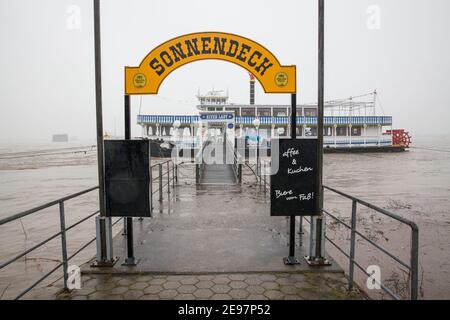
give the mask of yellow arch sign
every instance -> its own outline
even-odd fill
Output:
[[[200,60],[215,59],[227,61],[238,65],[249,71],[260,83],[266,93],[296,93],[296,66],[282,66],[274,55],[261,45],[247,38],[232,34],[217,32],[203,32],[184,35],[165,42],[154,49],[144,58],[139,67],[125,67],[125,95],[150,94],[157,94],[161,84],[171,72],[188,63]]]

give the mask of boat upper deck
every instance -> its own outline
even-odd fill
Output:
[[[324,125],[365,125],[379,125],[388,126],[392,125],[392,116],[324,116]],[[197,124],[201,121],[200,116],[196,115],[137,115],[137,124],[157,124],[172,125],[176,120],[180,121],[181,126],[187,126]],[[274,125],[290,125],[290,117],[286,116],[261,116],[257,117],[253,116],[235,116],[235,125],[251,125],[256,118],[260,120],[261,126]],[[297,125],[317,125],[317,117],[313,116],[297,116]]]

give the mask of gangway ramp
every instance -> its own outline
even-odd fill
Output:
[[[213,142],[209,141],[205,143],[202,149],[202,157],[200,169],[200,176],[199,183],[206,185],[233,185],[238,183],[237,174],[236,158],[234,156],[234,149],[227,139],[222,142]],[[228,151],[228,157],[226,156]],[[217,154],[219,152],[222,154]]]
[[[200,184],[224,184],[222,185],[231,184],[236,184],[237,180],[231,164],[211,164],[209,165],[204,165],[203,170],[200,181]]]

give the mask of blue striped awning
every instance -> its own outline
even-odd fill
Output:
[[[357,125],[392,125],[392,116],[354,116],[350,117],[346,116],[324,116],[324,125],[350,125],[348,124]],[[199,116],[171,115],[137,115],[137,122],[141,124],[167,124],[171,125],[174,121],[179,120],[182,124],[187,125],[194,124],[199,122]],[[274,117],[267,116],[257,117],[260,121],[261,125],[290,125],[290,117],[286,116]],[[317,125],[317,117],[297,116],[297,125]],[[253,121],[256,117],[241,116],[235,116],[235,124],[252,125]]]

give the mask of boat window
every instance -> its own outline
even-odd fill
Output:
[[[317,116],[317,109],[313,108],[305,108],[304,110],[305,116],[312,117]]]
[[[225,108],[226,111],[234,111],[235,115],[236,116],[240,116],[239,108]]]
[[[354,136],[361,136],[361,127],[359,126],[353,126],[351,132],[353,137]]]
[[[284,108],[274,108],[273,111],[273,115],[276,116],[287,116],[286,109]]]
[[[258,116],[271,116],[271,110],[268,108],[258,108]]]
[[[242,116],[255,116],[255,109],[251,108],[242,108],[241,110]]]
[[[325,126],[324,129],[324,136],[332,136],[332,127],[328,126]]]
[[[347,134],[347,127],[345,126],[338,126],[340,127],[336,127],[336,136],[346,136]]]

